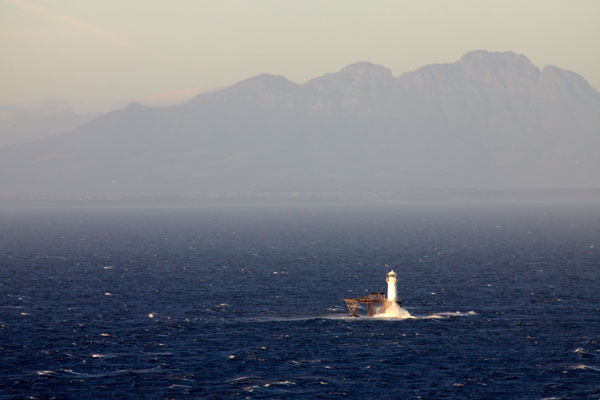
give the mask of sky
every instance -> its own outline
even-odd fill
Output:
[[[317,0],[180,0],[176,1],[142,0],[0,0],[0,104],[23,104],[58,98],[68,100],[76,111],[99,112],[117,108],[134,101],[156,105],[172,104],[202,92],[216,89],[265,72],[284,76],[297,83],[340,69],[353,62],[368,61],[389,67],[395,76],[428,64],[454,62],[469,50],[510,51],[524,54],[539,68],[549,64],[578,72],[596,89],[600,89],[600,0],[511,0],[393,1]]]

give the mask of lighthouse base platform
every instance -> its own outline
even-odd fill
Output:
[[[350,316],[355,317],[359,317],[357,312],[358,306],[362,303],[366,305],[367,311],[369,316],[375,316],[375,305],[381,303],[383,304],[385,309],[385,303],[388,301],[384,293],[378,292],[373,292],[366,296],[360,296],[355,298],[347,299],[342,299],[346,304]],[[398,300],[396,301],[400,306],[402,301]]]

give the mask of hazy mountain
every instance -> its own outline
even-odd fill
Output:
[[[332,191],[394,191],[406,188],[555,188],[600,187],[600,94],[576,73],[549,66],[540,70],[521,54],[476,51],[468,53],[455,63],[430,65],[396,77],[386,68],[363,61],[299,85],[279,76],[263,74],[212,93],[203,94],[182,105],[165,108],[150,108],[135,104],[102,116],[64,135],[0,151],[0,192],[7,194],[99,195],[106,196],[169,195],[199,195],[297,190]]]
[[[73,112],[69,103],[61,99],[52,99],[32,104],[24,105],[0,105],[0,147],[30,142],[67,132],[92,120],[96,116],[91,114],[80,114]]]

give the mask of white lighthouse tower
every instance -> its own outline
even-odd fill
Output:
[[[395,302],[397,298],[397,290],[396,288],[397,274],[392,270],[387,274],[386,281],[388,285],[387,294],[387,301],[391,301]]]

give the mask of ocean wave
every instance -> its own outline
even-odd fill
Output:
[[[164,371],[164,369],[160,367],[153,367],[155,368],[135,369],[122,369],[113,371],[109,371],[101,373],[90,373],[78,372],[71,369],[61,369],[60,371],[65,374],[77,376],[83,378],[102,378],[102,377],[119,375],[128,374],[142,374],[155,373],[159,371]]]
[[[102,358],[100,359],[108,358],[112,358],[119,357],[115,354],[106,354],[94,353],[90,355],[92,356],[90,357],[95,358]]]
[[[579,364],[569,367],[570,370],[589,370],[597,372],[600,372],[600,367],[596,366],[587,365],[583,364]]]
[[[416,314],[412,314],[407,311],[396,315],[389,315],[382,313],[378,313],[371,317],[365,315],[357,317],[350,316],[346,313],[342,313],[300,316],[263,316],[240,318],[234,320],[238,322],[298,322],[316,320],[355,321],[376,320],[387,320],[398,321],[412,319],[422,320],[433,319],[442,319],[456,317],[468,317],[477,315],[476,311],[460,312],[462,311],[446,312],[440,312],[422,315]]]
[[[470,311],[466,312],[454,311],[456,312],[445,312],[435,313],[427,315],[421,316],[415,316],[415,318],[420,319],[439,319],[455,317],[466,317],[476,315],[478,314],[474,311]]]

